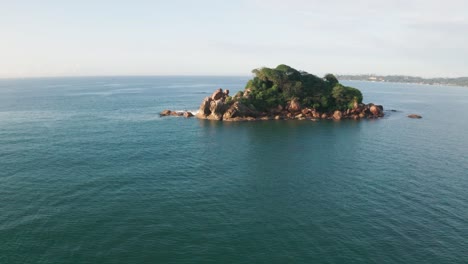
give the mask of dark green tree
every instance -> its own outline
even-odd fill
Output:
[[[333,87],[337,84],[339,83],[338,79],[332,74],[329,73],[324,76],[324,79],[329,82],[332,87]]]
[[[362,103],[362,95],[359,90],[341,85],[333,74],[327,74],[323,79],[304,71],[299,71],[287,65],[282,64],[274,68],[269,68],[265,67],[252,70],[254,76],[246,85],[246,89],[249,89],[249,97],[241,99],[248,103],[254,105],[256,109],[263,111],[267,111],[272,108],[276,108],[279,105],[285,106],[288,101],[294,98],[299,100],[305,107],[312,107],[323,111],[339,109],[343,110],[351,107],[355,102]]]

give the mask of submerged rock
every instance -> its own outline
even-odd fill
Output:
[[[407,116],[410,118],[416,119],[420,119],[423,117],[421,115],[415,114],[411,114]]]

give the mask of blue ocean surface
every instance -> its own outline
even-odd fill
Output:
[[[232,94],[243,89],[248,77],[84,77],[76,78],[0,79],[0,263],[468,263],[468,88],[368,82],[343,82],[362,90],[365,101],[384,105],[387,115],[380,120],[344,121],[272,121],[231,123],[173,117],[160,118],[158,114],[163,109],[196,111],[202,99],[220,87],[230,89]],[[410,113],[422,114],[423,119],[408,119]]]

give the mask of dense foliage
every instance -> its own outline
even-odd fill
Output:
[[[248,81],[244,93],[239,93],[236,97],[238,98],[242,96],[241,100],[254,106],[257,110],[264,111],[277,107],[280,105],[284,107],[288,101],[295,99],[299,101],[303,107],[309,107],[324,111],[337,110],[343,110],[351,108],[355,102],[362,103],[362,93],[357,89],[344,86],[338,82],[337,78],[331,74],[327,74],[323,79],[311,74],[303,71],[299,71],[286,65],[280,65],[275,68],[262,68],[253,70],[254,78]]]

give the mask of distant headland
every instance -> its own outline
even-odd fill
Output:
[[[390,75],[386,76],[382,75],[377,75],[366,74],[362,75],[337,75],[338,80],[354,80],[361,81],[384,82],[407,83],[435,85],[462,86],[468,87],[468,77],[448,78],[424,78],[411,76],[401,75]]]
[[[333,74],[328,74],[321,78],[304,71],[299,71],[289,66],[283,64],[273,68],[265,67],[253,70],[254,78],[248,81],[243,91],[239,91],[232,97],[227,90],[218,89],[211,96],[204,98],[195,117],[202,119],[229,121],[245,121],[290,119],[307,120],[330,119],[336,120],[349,119],[371,119],[383,117],[384,113],[382,105],[362,104],[363,97],[361,91],[355,88],[342,85]],[[177,112],[169,110],[165,110],[159,114],[164,117],[170,115],[192,117],[190,112]]]

